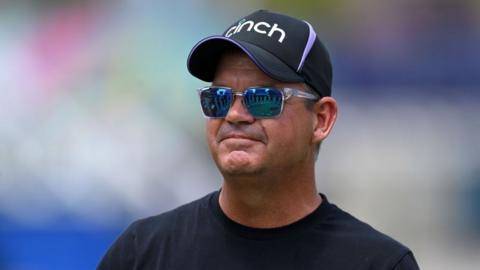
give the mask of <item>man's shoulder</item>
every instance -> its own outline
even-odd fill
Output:
[[[158,269],[157,264],[161,262],[157,256],[151,256],[152,252],[162,252],[166,254],[170,251],[174,250],[171,243],[175,243],[177,249],[187,246],[194,230],[195,226],[198,227],[199,220],[203,220],[206,214],[209,200],[215,193],[211,193],[201,198],[161,214],[137,220],[130,225],[119,237],[109,249],[100,263],[97,269],[137,269],[133,266],[138,264],[138,269]]]
[[[191,224],[191,220],[200,218],[205,215],[205,211],[208,207],[209,200],[216,192],[212,192],[198,199],[182,205],[173,209],[160,214],[140,219],[137,220],[130,225],[128,230],[135,234],[155,234],[159,232],[167,233],[171,231],[173,232],[182,229],[183,225]]]
[[[390,258],[390,263],[400,262],[406,256],[410,256],[412,252],[404,245],[390,236],[380,231],[349,213],[341,209],[334,204],[330,204],[330,209],[329,214],[325,219],[322,227],[329,229],[329,234],[334,236],[335,245],[340,249],[347,249],[358,254],[362,257],[374,260],[380,259],[382,261],[386,258]]]
[[[400,243],[384,233],[376,229],[370,225],[349,213],[345,211],[333,204],[331,204],[331,209],[330,214],[326,217],[325,222],[326,224],[333,225],[332,230],[341,237],[354,238],[361,239],[367,241],[371,241],[375,242],[384,243],[387,245],[396,245]]]

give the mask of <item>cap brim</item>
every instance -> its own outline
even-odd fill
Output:
[[[213,81],[219,60],[224,51],[233,46],[238,48],[245,52],[256,65],[260,69],[270,77],[283,82],[303,82],[304,80],[301,76],[296,73],[293,69],[266,50],[250,43],[229,38],[222,36],[212,36],[204,39],[197,43],[191,51],[187,61],[187,66],[190,73],[194,76],[204,81],[209,82]]]

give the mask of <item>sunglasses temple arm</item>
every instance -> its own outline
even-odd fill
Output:
[[[296,89],[287,88],[285,88],[290,90],[288,91],[291,91],[292,96],[295,96],[308,99],[315,100],[319,99],[319,97],[310,93]]]

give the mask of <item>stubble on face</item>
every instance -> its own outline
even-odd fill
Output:
[[[305,147],[309,139],[304,136],[308,133],[305,117],[306,110],[303,100],[292,101],[279,117],[274,119],[256,119],[251,116],[241,102],[241,97],[235,97],[235,101],[224,119],[207,119],[207,136],[209,148],[216,165],[224,176],[248,176],[261,175],[267,172],[278,172],[303,161],[301,156],[305,155]],[[241,53],[224,54],[219,63],[213,85],[230,87],[238,91],[254,86],[270,86],[300,88],[302,84],[289,84],[280,82],[269,77],[258,68],[245,54]]]
[[[223,174],[235,176],[261,174],[264,169],[260,165],[261,154],[267,146],[268,142],[267,136],[261,126],[257,124],[239,124],[235,125],[225,121],[221,123],[214,123],[220,120],[208,120],[211,121],[208,125],[219,125],[217,133],[210,136],[210,149],[218,167]]]
[[[225,119],[213,119],[207,120],[207,134],[209,146],[213,158],[222,174],[235,176],[260,174],[264,171],[263,164],[267,155],[268,137],[262,125],[260,120],[253,118],[242,104],[242,97],[235,97],[234,102]],[[256,65],[243,53],[239,52],[231,52],[223,55],[218,65],[213,85],[232,87],[236,91],[240,91],[248,87],[263,85],[271,85],[273,80],[260,71]]]

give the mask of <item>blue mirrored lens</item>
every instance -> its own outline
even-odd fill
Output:
[[[265,118],[278,116],[281,113],[283,100],[282,93],[280,90],[273,88],[250,88],[245,91],[244,96],[244,103],[248,111],[255,117]]]
[[[211,88],[200,93],[201,106],[204,113],[207,117],[225,117],[227,114],[232,102],[233,98],[233,94],[231,89],[221,88]]]

